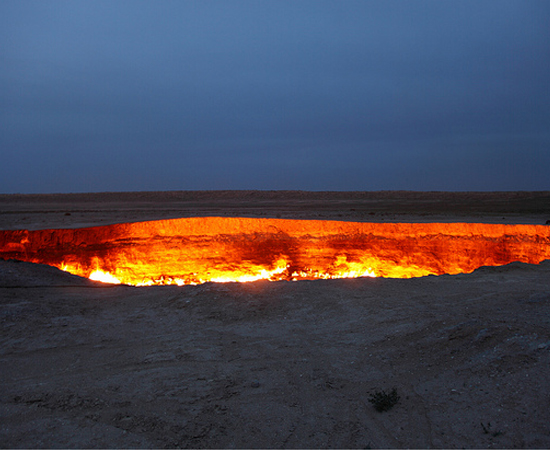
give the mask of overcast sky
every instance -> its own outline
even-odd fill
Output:
[[[230,189],[377,190],[550,190],[550,0],[320,1],[287,0],[105,1],[1,0],[0,5],[0,193]]]

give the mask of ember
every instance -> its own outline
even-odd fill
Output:
[[[293,280],[362,277],[383,277],[406,278],[430,275],[469,273],[479,267],[502,265],[515,261],[537,263],[550,258],[550,226],[458,223],[366,223],[327,221],[206,217],[119,224],[97,227],[70,229],[0,231],[0,257],[51,265],[80,276],[111,283],[122,283],[139,286],[175,284],[180,285],[213,282],[268,280]]]

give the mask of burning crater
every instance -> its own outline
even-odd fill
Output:
[[[195,284],[209,282],[268,280],[292,280],[357,277],[367,276],[405,278],[429,275],[468,273],[479,267],[503,265],[516,261],[536,264],[550,257],[550,226],[459,223],[363,223],[328,221],[205,217],[118,224],[78,229],[22,230],[0,231],[0,257],[50,265],[81,276],[103,281],[136,285]]]

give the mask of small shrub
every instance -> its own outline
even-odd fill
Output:
[[[369,397],[369,401],[374,407],[378,412],[382,412],[390,410],[399,400],[400,398],[395,388],[388,393],[384,391],[377,391]]]
[[[501,431],[492,431],[491,428],[491,424],[489,421],[486,426],[485,426],[482,421],[481,424],[483,430],[485,434],[490,434],[494,437],[497,437],[503,434],[505,433]]]

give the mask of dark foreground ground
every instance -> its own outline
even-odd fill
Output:
[[[44,266],[0,261],[0,316],[2,320],[0,406],[0,447],[240,447],[283,448],[450,447],[457,448],[550,447],[550,263],[531,266],[521,264],[478,270],[474,274],[401,280],[373,279],[235,284],[148,288],[102,287]],[[378,413],[368,399],[376,392],[395,388],[400,398],[392,410]]]
[[[535,266],[515,263],[501,268],[481,268],[472,274],[399,280],[376,279],[208,284],[199,286],[139,288],[101,285],[43,266],[0,259],[0,447],[77,447],[298,448],[435,447],[458,448],[550,448],[550,261]],[[361,219],[361,214],[385,220],[402,217],[431,222],[438,217],[487,221],[503,214],[518,223],[544,223],[548,208],[544,193],[519,193],[521,201],[497,195],[453,200],[463,205],[457,212],[447,210],[452,193],[435,208],[437,193],[422,196],[413,192],[416,211],[405,203],[389,208],[388,197],[401,202],[389,192],[385,200],[330,198],[313,209],[311,196],[301,211],[295,198],[268,211],[234,192],[225,209],[221,199],[212,215],[231,215],[237,211],[286,217]],[[65,226],[183,216],[182,193],[173,193],[180,200],[160,204],[149,196],[139,208],[127,198],[92,196],[73,203],[50,198],[1,199],[3,228]],[[369,400],[374,393],[395,389],[400,399],[388,412],[378,412]],[[187,215],[202,215],[213,207],[210,199],[201,204],[196,193]],[[171,193],[146,194],[169,197]]]

